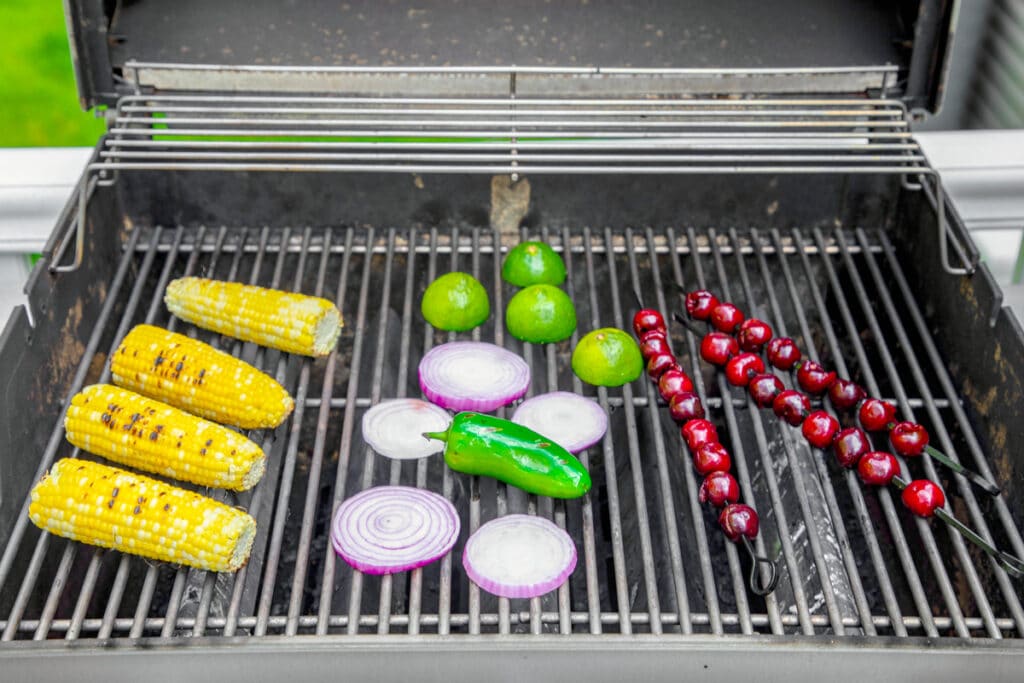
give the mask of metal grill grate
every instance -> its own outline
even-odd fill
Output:
[[[763,515],[758,551],[782,555],[780,588],[765,600],[746,593],[746,559],[719,534],[713,515],[697,503],[697,484],[677,431],[646,380],[611,391],[582,385],[569,370],[570,343],[535,348],[506,336],[502,316],[509,291],[500,281],[502,241],[494,231],[395,229],[153,229],[133,231],[72,388],[96,380],[107,354],[134,322],[151,321],[210,341],[277,376],[297,399],[296,412],[276,433],[255,434],[269,452],[268,475],[252,492],[226,498],[252,511],[260,527],[251,562],[235,575],[218,575],[157,565],[40,534],[21,513],[0,561],[0,629],[3,639],[97,639],[151,636],[313,635],[334,634],[621,633],[772,634],[1021,638],[1024,627],[1018,588],[992,561],[949,529],[906,515],[888,491],[872,492],[754,405],[697,359],[694,340],[676,329],[673,342],[735,458],[742,492]],[[674,284],[709,286],[796,339],[811,355],[900,405],[901,413],[924,423],[945,452],[956,452],[985,477],[992,474],[886,234],[870,230],[769,232],[678,229],[542,231],[541,236],[563,252],[582,333],[597,326],[627,326],[634,288],[665,312],[679,305]],[[611,415],[611,429],[603,442],[580,456],[594,477],[593,493],[578,502],[539,499],[493,481],[452,474],[438,457],[409,463],[376,457],[359,438],[360,416],[381,398],[418,394],[414,368],[425,350],[456,336],[436,332],[418,316],[418,297],[432,278],[454,268],[473,272],[493,294],[491,320],[465,337],[496,342],[522,354],[533,369],[532,394],[561,388],[595,396]],[[220,338],[168,318],[160,298],[167,280],[186,272],[318,293],[337,300],[348,322],[337,352],[326,360],[301,359]],[[389,482],[428,487],[452,499],[463,518],[463,533],[452,555],[426,568],[392,577],[365,577],[336,560],[327,538],[331,508],[360,489]],[[460,561],[466,535],[493,517],[520,510],[549,517],[572,534],[583,561],[565,586],[545,598],[509,601],[482,593],[466,579]],[[910,470],[942,481],[958,514],[984,535],[1024,556],[1024,545],[1003,499],[979,500],[964,480],[915,462]],[[73,453],[57,423],[41,467]]]

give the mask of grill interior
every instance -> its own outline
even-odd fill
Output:
[[[260,528],[250,564],[234,575],[217,575],[159,565],[40,534],[23,512],[7,523],[12,530],[0,564],[0,631],[4,640],[249,635],[397,634],[634,633],[912,636],[1021,639],[1024,631],[1019,588],[989,558],[938,521],[914,519],[888,490],[868,490],[827,456],[809,450],[798,433],[756,407],[695,355],[695,338],[674,325],[672,342],[734,458],[743,497],[762,514],[757,551],[780,558],[781,585],[765,600],[747,593],[749,559],[719,533],[714,515],[697,502],[697,483],[677,430],[647,379],[610,391],[582,385],[572,374],[568,359],[579,333],[602,326],[628,327],[638,291],[646,304],[667,312],[680,309],[679,288],[709,287],[796,340],[809,355],[900,406],[900,414],[925,424],[937,446],[991,479],[1006,478],[993,469],[914,293],[914,275],[905,270],[888,231],[878,228],[709,229],[685,224],[666,228],[559,228],[555,223],[520,235],[543,238],[563,253],[570,276],[565,287],[578,308],[579,332],[568,342],[540,347],[509,338],[501,316],[512,290],[500,280],[501,253],[517,240],[488,229],[405,226],[288,227],[136,227],[128,233],[72,387],[106,378],[106,356],[132,324],[147,321],[212,342],[276,376],[296,398],[296,412],[279,430],[254,434],[269,453],[267,476],[248,494],[211,493],[252,511]],[[601,444],[580,455],[595,480],[592,493],[577,502],[540,499],[494,481],[451,473],[439,457],[412,462],[378,458],[360,439],[360,416],[379,399],[419,394],[415,365],[430,347],[457,337],[492,341],[522,354],[534,372],[530,395],[558,389],[593,395],[610,414],[610,431]],[[319,294],[337,301],[347,320],[337,353],[324,360],[301,359],[219,337],[169,318],[160,297],[168,279],[194,273]],[[453,500],[464,527],[452,555],[425,568],[392,577],[365,577],[334,558],[328,538],[330,511],[343,499],[366,487],[391,483],[427,487]],[[513,512],[543,515],[567,529],[581,553],[578,569],[558,592],[532,601],[499,599],[473,587],[460,565],[466,536],[491,518]],[[418,314],[419,297],[433,277],[456,268],[473,273],[492,294],[492,317],[472,334],[437,333]],[[925,459],[907,463],[909,474],[941,482],[957,515],[982,535],[1024,557],[1024,546],[1004,496],[993,499]],[[58,420],[40,427],[50,433],[42,465],[73,454]]]

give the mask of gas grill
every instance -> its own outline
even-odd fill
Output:
[[[1024,558],[1020,403],[1024,388],[1024,337],[910,130],[918,111],[938,105],[953,7],[944,2],[829,4],[789,2],[754,10],[729,3],[600,3],[570,10],[537,2],[508,7],[305,4],[278,18],[278,3],[178,3],[174,22],[154,3],[67,3],[83,103],[107,105],[108,128],[28,285],[28,305],[16,311],[0,339],[5,401],[0,496],[0,661],[12,678],[109,679],[133,664],[157,679],[220,675],[271,680],[298,673],[513,679],[589,676],[627,678],[795,679],[973,675],[988,680],[1016,680],[1024,650],[1023,581],[943,522],[912,517],[889,489],[869,489],[700,360],[694,335],[675,325],[671,341],[733,457],[743,496],[762,516],[756,552],[778,560],[780,585],[766,598],[750,592],[750,558],[720,534],[714,512],[699,505],[696,479],[677,429],[647,378],[611,390],[581,384],[568,365],[574,342],[591,328],[628,326],[639,302],[666,312],[681,310],[681,292],[705,286],[794,339],[810,356],[898,405],[901,415],[926,425],[935,445],[1004,489],[994,498],[926,458],[904,463],[904,473],[941,482],[954,515],[989,543]],[[128,329],[144,321],[208,341],[277,377],[297,400],[294,415],[279,429],[250,435],[269,453],[266,477],[251,493],[209,492],[254,514],[259,530],[249,564],[231,576],[158,564],[42,534],[27,520],[27,491],[55,460],[81,454],[63,439],[62,410],[79,387],[110,378],[106,360]],[[360,438],[360,417],[381,399],[419,395],[416,364],[430,347],[454,339],[488,340],[521,354],[533,370],[530,395],[565,389],[595,398],[610,415],[609,433],[581,456],[595,487],[581,500],[553,502],[488,479],[453,473],[439,457],[411,462],[379,458]],[[313,293],[336,301],[347,320],[337,351],[326,359],[299,358],[221,337],[171,318],[161,302],[166,282],[185,273]],[[453,553],[419,570],[385,577],[364,576],[336,559],[329,542],[330,515],[343,500],[366,487],[391,483],[429,488],[451,499],[463,520]],[[581,561],[565,586],[541,599],[510,600],[483,593],[465,576],[460,559],[467,535],[492,518],[516,512],[545,516],[569,531]],[[569,342],[534,347],[508,336],[502,317],[512,289],[500,279],[503,253],[526,237],[548,241],[565,259],[580,328]],[[492,316],[472,333],[438,333],[418,313],[425,285],[451,269],[471,272],[491,293]]]

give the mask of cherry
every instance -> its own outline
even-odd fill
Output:
[[[889,436],[891,444],[898,454],[905,456],[918,456],[923,452],[929,441],[929,436],[927,431],[922,425],[907,421],[896,424],[892,429]]]
[[[652,356],[662,353],[671,354],[671,351],[666,334],[661,331],[652,330],[646,333],[641,337],[641,341],[639,347],[641,354],[645,361],[649,361]]]
[[[761,348],[772,338],[773,331],[767,323],[758,319],[752,318],[746,320],[741,323],[737,336],[738,344],[743,351],[760,352]]]
[[[745,317],[740,310],[731,303],[725,302],[719,304],[712,309],[710,317],[711,324],[719,331],[732,334],[743,321]]]
[[[658,311],[651,309],[642,309],[635,314],[633,321],[633,328],[637,336],[641,335],[645,332],[653,330],[659,330],[663,331],[667,329],[663,316]]]
[[[659,394],[668,402],[675,394],[686,392],[692,392],[694,386],[692,381],[688,375],[682,370],[675,368],[669,368],[663,372],[658,381]]]
[[[705,419],[692,419],[686,422],[681,429],[681,433],[693,453],[706,443],[718,443],[719,439],[717,431],[713,423]]]
[[[836,373],[833,371],[827,371],[816,362],[807,360],[803,362],[797,370],[797,379],[798,383],[803,390],[812,395],[819,395],[826,391],[836,380]]]
[[[712,309],[719,304],[718,299],[710,292],[706,290],[697,290],[687,293],[685,300],[685,307],[689,316],[698,320],[706,320],[710,317]]]
[[[694,452],[693,457],[693,463],[698,473],[705,476],[713,472],[727,472],[731,467],[731,459],[727,450],[720,443],[714,442],[710,442],[703,445]]]
[[[870,431],[878,431],[887,428],[893,422],[896,412],[896,407],[892,404],[877,398],[869,398],[864,401],[859,410],[859,419],[864,429]]]
[[[929,480],[920,479],[911,481],[903,490],[901,495],[904,505],[916,515],[922,517],[931,517],[936,509],[945,506],[945,496],[940,486]]]
[[[802,423],[802,432],[806,440],[812,445],[818,448],[825,449],[831,444],[839,427],[838,421],[827,413],[821,410],[812,412]]]
[[[654,354],[649,358],[647,364],[647,373],[651,378],[656,380],[660,378],[661,374],[670,368],[677,366],[675,357],[670,353],[662,353]]]
[[[724,365],[731,356],[735,355],[739,352],[739,348],[735,338],[730,335],[720,332],[711,332],[706,334],[702,341],[700,350],[701,356],[705,361],[714,365]]]
[[[773,410],[778,417],[793,426],[799,426],[810,413],[810,401],[806,395],[796,390],[788,389],[779,393],[775,398],[772,405]]]
[[[753,539],[757,536],[759,528],[759,521],[757,513],[750,506],[743,504],[730,504],[723,509],[719,517],[719,524],[730,541],[737,541],[742,537]]]
[[[672,418],[679,422],[686,422],[690,420],[704,418],[705,413],[699,397],[695,393],[689,392],[684,392],[673,395],[669,402],[669,411]]]
[[[837,410],[846,410],[855,406],[866,396],[865,390],[860,386],[850,380],[840,379],[836,379],[834,383],[827,389],[832,403]]]
[[[893,478],[899,471],[899,464],[895,456],[887,452],[879,451],[873,451],[865,454],[861,457],[857,465],[858,476],[866,485],[884,486],[889,484]]]
[[[753,353],[743,353],[734,356],[726,363],[725,372],[729,383],[735,386],[745,387],[753,376],[759,374],[764,373],[765,369],[764,363],[759,356]]]
[[[840,430],[834,440],[833,447],[836,457],[841,466],[845,468],[852,468],[856,466],[863,455],[869,451],[869,443],[866,435],[861,429],[854,427],[850,427]]]
[[[767,352],[769,363],[780,370],[789,371],[799,361],[802,355],[799,348],[791,338],[785,337],[777,337],[771,339],[767,345]]]
[[[709,502],[716,507],[720,507],[737,502],[739,498],[739,487],[734,477],[727,472],[717,471],[707,475],[701,485],[699,491],[699,499],[701,503]]]
[[[760,409],[772,406],[774,399],[784,390],[784,386],[779,378],[773,374],[759,374],[750,379],[748,386],[748,391]]]

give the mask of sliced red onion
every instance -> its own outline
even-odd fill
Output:
[[[344,501],[334,517],[331,536],[332,545],[336,553],[351,566],[365,573],[375,575],[396,573],[418,568],[436,560],[448,553],[454,545],[460,531],[460,521],[454,506],[444,498],[432,492],[416,488],[396,486],[382,486],[368,489]]]
[[[523,402],[516,410],[511,419],[552,440],[574,454],[585,450],[601,439],[607,430],[608,418],[604,410],[594,401],[570,392],[559,391],[539,395]]]
[[[395,459],[419,459],[443,450],[444,442],[423,438],[423,432],[444,432],[451,422],[451,417],[444,409],[420,399],[407,398],[384,401],[370,408],[364,415],[362,421],[362,434],[365,441],[378,454]]]
[[[456,411],[466,411],[489,412],[514,401],[525,394],[530,384],[530,368],[521,357],[501,347],[486,342],[450,342],[433,348],[421,360],[418,371],[419,382],[424,395],[432,402],[442,407]]]
[[[577,560],[577,551],[569,535],[549,520],[529,515],[515,514],[496,519],[483,525],[468,539],[463,554],[463,564],[469,578],[481,588],[498,596],[512,598],[527,598],[539,596],[558,588],[574,570]]]

